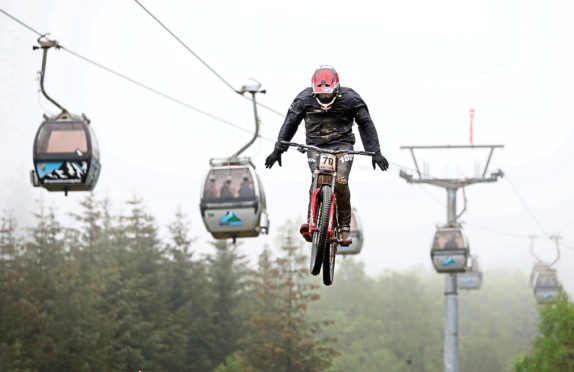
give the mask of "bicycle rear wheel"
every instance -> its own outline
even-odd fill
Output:
[[[323,185],[319,196],[316,208],[316,214],[315,218],[316,228],[313,234],[312,245],[310,269],[312,275],[318,275],[324,260],[324,254],[328,245],[327,240],[328,239],[327,234],[331,201],[332,198],[330,185]]]
[[[324,254],[323,263],[323,280],[324,284],[328,286],[332,284],[334,279],[335,260],[338,243],[329,243],[326,247]]]

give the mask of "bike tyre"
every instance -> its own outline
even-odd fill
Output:
[[[337,243],[331,243],[327,245],[324,253],[323,264],[323,283],[328,286],[332,284],[334,279],[335,262],[337,247]]]
[[[320,274],[321,267],[323,264],[325,251],[328,246],[327,240],[328,238],[327,234],[328,228],[330,207],[332,195],[330,185],[323,185],[319,197],[316,209],[316,228],[313,234],[312,244],[311,261],[310,266],[311,274],[316,275]]]

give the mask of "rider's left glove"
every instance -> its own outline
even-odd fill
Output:
[[[389,168],[389,164],[386,158],[378,151],[372,157],[372,163],[373,169],[376,169],[376,165],[378,165],[381,169],[381,170],[385,171]]]

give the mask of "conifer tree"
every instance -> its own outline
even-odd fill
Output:
[[[5,211],[0,219],[0,370],[7,370],[14,369],[14,356],[18,351],[18,340],[16,337],[19,331],[14,328],[15,323],[13,318],[15,314],[16,306],[15,306],[18,296],[16,275],[18,262],[18,242],[15,237],[16,219]]]
[[[117,363],[118,356],[114,352],[114,337],[116,332],[113,313],[109,311],[106,294],[111,286],[110,273],[117,268],[111,254],[111,225],[109,221],[105,222],[104,217],[110,218],[109,205],[109,199],[97,200],[94,193],[87,193],[85,198],[79,202],[79,209],[70,215],[77,221],[75,225],[66,229],[67,244],[70,248],[69,264],[75,267],[77,274],[73,289],[74,293],[74,301],[69,304],[69,311],[80,315],[70,319],[75,321],[76,334],[80,335],[74,342],[74,350],[80,354],[77,358],[83,360],[86,366],[95,370],[112,370]]]
[[[115,270],[109,273],[109,286],[106,292],[105,300],[108,304],[115,330],[115,337],[113,341],[113,354],[117,356],[115,363],[115,370],[157,370],[162,369],[155,363],[160,359],[159,355],[163,352],[161,320],[165,315],[164,298],[160,285],[161,247],[154,218],[146,210],[143,200],[135,196],[126,202],[128,209],[127,213],[120,215],[118,227],[114,229],[113,252]]]
[[[166,295],[167,316],[164,318],[166,331],[164,343],[169,346],[169,351],[162,355],[161,364],[165,370],[174,371],[205,371],[211,369],[212,364],[207,355],[209,354],[201,340],[207,333],[210,320],[210,295],[208,286],[206,266],[202,261],[192,261],[193,254],[192,247],[193,239],[189,237],[189,224],[185,215],[179,208],[175,215],[175,219],[168,227],[170,235],[170,242],[166,245],[164,253],[164,266],[162,271],[164,276],[163,291]]]
[[[232,354],[237,348],[237,342],[244,332],[243,324],[247,318],[246,306],[249,298],[245,287],[248,283],[249,275],[245,257],[239,254],[235,244],[231,245],[225,240],[220,240],[213,244],[216,250],[215,256],[209,258],[209,269],[210,291],[212,295],[212,301],[210,305],[211,320],[210,322],[211,328],[200,342],[206,342],[212,364],[211,369],[224,362],[226,357]]]
[[[307,308],[310,303],[319,299],[317,292],[317,286],[309,284],[308,279],[307,257],[301,254],[301,247],[293,244],[292,233],[289,233],[281,248],[282,255],[272,262],[269,250],[265,249],[260,256],[256,282],[257,300],[251,311],[252,316],[248,323],[249,335],[241,341],[242,348],[240,354],[246,371],[255,372],[271,371],[282,372],[304,372],[324,371],[332,365],[332,359],[337,353],[330,345],[333,339],[320,339],[318,334],[322,327],[329,324],[329,321],[309,322],[306,317]]]
[[[36,218],[36,226],[30,229],[29,239],[24,245],[19,267],[15,274],[18,278],[19,299],[16,305],[14,323],[19,332],[17,337],[21,347],[16,354],[26,364],[20,365],[15,369],[50,370],[80,369],[78,364],[71,355],[70,335],[74,332],[68,305],[72,300],[73,293],[71,289],[75,274],[74,268],[66,263],[67,251],[63,237],[63,228],[57,220],[53,208],[48,208],[40,201]]]

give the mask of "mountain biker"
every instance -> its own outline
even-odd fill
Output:
[[[376,153],[372,158],[373,170],[377,164],[385,172],[388,168],[388,162],[381,153],[376,129],[364,101],[352,88],[340,87],[338,74],[332,66],[322,65],[315,70],[312,77],[312,86],[305,89],[299,93],[292,103],[281,128],[273,152],[267,157],[265,162],[266,168],[271,168],[277,161],[281,167],[281,154],[289,148],[280,141],[290,141],[295,134],[300,123],[304,118],[306,131],[306,144],[322,148],[336,150],[352,150],[356,139],[352,131],[353,122],[357,123],[361,139],[365,150]],[[348,179],[353,160],[353,154],[342,154],[337,156],[337,182],[335,186],[335,191],[341,229],[341,246],[349,246],[352,242],[350,235],[351,206]],[[308,151],[308,162],[312,173],[315,169],[316,152]],[[309,227],[307,223],[301,226],[300,232],[307,241],[311,241],[311,237],[308,231]]]

